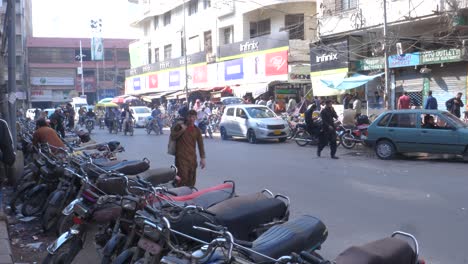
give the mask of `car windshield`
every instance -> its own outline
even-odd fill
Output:
[[[246,108],[246,110],[251,118],[271,118],[276,117],[275,113],[273,112],[269,109],[265,107],[250,107]]]
[[[135,113],[140,114],[150,113],[150,110],[147,108],[134,108]]]
[[[243,102],[243,100],[239,98],[233,97],[234,98],[229,98],[223,99],[223,103],[226,105],[235,104],[242,104]]]
[[[452,114],[447,112],[442,113],[442,115],[448,119],[453,123],[454,123],[456,127],[464,127],[464,128],[468,127],[468,124],[467,124],[463,122],[458,118]]]

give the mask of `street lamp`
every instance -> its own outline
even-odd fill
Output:
[[[81,93],[83,97],[84,95],[84,76],[83,61],[83,57],[85,57],[87,56],[82,53],[82,43],[80,39],[80,54],[74,57],[77,59],[80,59],[81,77]]]

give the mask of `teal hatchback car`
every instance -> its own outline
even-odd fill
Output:
[[[379,158],[384,160],[391,159],[398,153],[411,153],[418,152],[427,153],[454,154],[463,155],[465,159],[468,157],[468,125],[455,116],[445,111],[417,109],[415,110],[399,110],[387,111],[381,114],[368,128],[368,137],[365,141],[368,145],[373,146],[376,154]]]

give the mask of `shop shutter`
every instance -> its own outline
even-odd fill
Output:
[[[466,69],[466,65],[458,63],[453,63],[451,64],[445,64],[443,68],[438,65],[432,65],[432,71],[430,75],[430,89],[433,93],[433,96],[437,99],[438,103],[438,110],[446,110],[445,103],[448,100],[456,96],[458,92],[463,92],[462,100],[466,106],[466,77],[467,73]]]
[[[412,92],[421,92],[423,89],[423,76],[419,72],[415,72],[415,71],[416,70],[412,69],[410,70],[402,71],[397,74],[395,78],[396,86],[397,93],[403,93],[403,91]]]

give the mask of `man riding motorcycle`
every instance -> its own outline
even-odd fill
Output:
[[[209,124],[208,120],[212,113],[211,114],[211,110],[209,107],[209,103],[207,102],[205,102],[202,107],[200,107],[197,111],[197,119],[195,123],[201,130],[203,132],[201,133],[205,135],[205,138],[208,138],[207,131],[207,127]],[[210,134],[210,138],[212,138],[211,132]]]
[[[153,118],[152,122],[157,122],[157,124],[159,128],[159,132],[162,136],[163,132],[163,123],[162,114],[161,110],[160,110],[158,105],[156,105],[153,109],[151,113],[151,115]]]
[[[307,127],[306,126],[307,132],[311,135],[318,135],[320,131],[320,126],[316,124],[317,118],[318,120],[318,116],[315,112],[316,108],[317,108],[315,104],[311,104],[308,108],[304,113],[305,122]]]
[[[126,106],[122,112],[121,115],[122,120],[123,118],[122,129],[124,131],[126,131],[127,128],[126,127],[128,123],[129,120],[135,120],[132,113],[129,108],[129,106]]]

